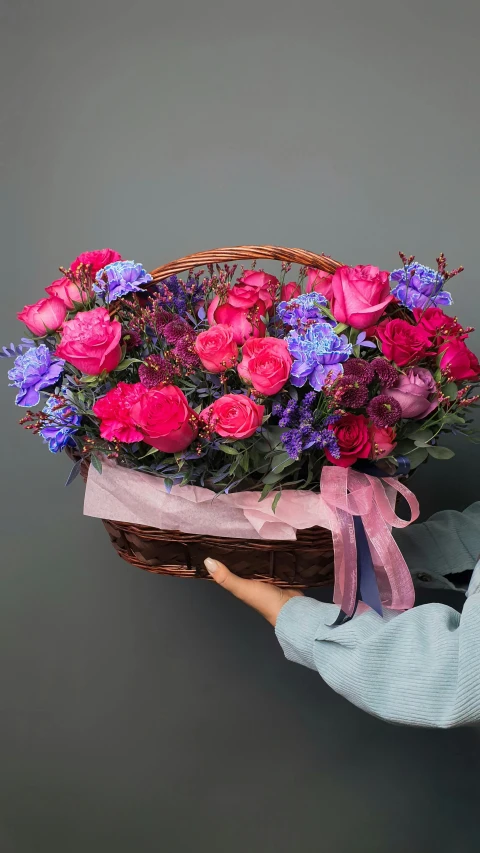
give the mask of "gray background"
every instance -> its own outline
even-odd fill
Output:
[[[394,266],[399,248],[430,264],[442,249],[453,267],[463,262],[467,271],[455,282],[456,309],[463,322],[478,323],[479,103],[478,4],[437,0],[299,0],[294,4],[268,0],[93,2],[2,0],[2,294],[1,341],[19,338],[13,312],[40,297],[58,267],[83,250],[111,246],[151,267],[183,254],[220,245],[270,242],[324,251],[347,262]],[[99,523],[82,517],[82,485],[63,490],[68,460],[54,457],[15,424],[19,415],[3,382],[2,525],[0,836],[4,853],[146,853],[150,851],[293,851],[461,853],[478,849],[478,742],[473,731],[438,733],[392,727],[367,717],[330,692],[314,673],[286,663],[268,624],[211,585],[150,576],[118,560]],[[425,514],[444,507],[462,508],[477,498],[479,447],[458,444],[456,462],[430,464],[414,482]]]

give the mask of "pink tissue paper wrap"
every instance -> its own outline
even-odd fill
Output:
[[[296,530],[320,525],[332,532],[335,561],[335,583],[334,600],[347,615],[354,611],[357,582],[357,563],[353,516],[361,515],[368,540],[383,606],[397,610],[406,610],[414,605],[414,592],[410,572],[391,534],[392,527],[405,527],[417,518],[419,513],[418,500],[404,485],[391,478],[380,479],[345,468],[330,466],[323,467],[320,492],[284,490],[274,512],[272,508],[275,492],[259,503],[259,492],[242,492],[218,495],[207,489],[195,486],[174,486],[168,495],[162,478],[125,468],[104,460],[101,474],[90,466],[85,495],[84,512],[87,516],[189,533],[243,539],[292,541],[296,539]],[[407,522],[395,514],[395,492],[400,492],[410,505],[411,517]]]

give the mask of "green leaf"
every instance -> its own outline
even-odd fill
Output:
[[[434,374],[435,381],[440,382],[442,378],[442,373],[440,369],[441,368],[437,368]]]
[[[449,413],[444,417],[443,422],[445,424],[455,423],[458,424],[464,424],[465,422],[465,418],[464,418],[459,415],[455,413]]]
[[[90,458],[91,458],[91,463],[96,471],[100,474],[102,473],[102,463],[98,456],[94,454],[92,454]]]
[[[287,452],[281,452],[274,455],[271,462],[271,470],[274,472],[279,473],[291,464],[293,464],[296,460],[292,459]]]
[[[235,456],[239,455],[239,451],[230,445],[224,444],[226,445],[221,445],[219,449],[226,454]]]
[[[348,324],[342,323],[338,323],[334,328],[334,332],[337,334],[341,334],[343,332],[348,328]]]
[[[272,509],[273,513],[275,513],[277,506],[282,494],[281,489],[280,490],[276,495],[272,503]]]
[[[138,458],[140,459],[144,459],[158,452],[159,452],[157,448],[152,446],[144,456]]]
[[[411,469],[413,470],[421,464],[427,459],[429,454],[429,450],[424,447],[419,447],[407,455],[410,461]]]
[[[458,389],[457,385],[453,382],[449,382],[444,386],[442,390],[445,395],[451,400],[455,400],[458,393]]]
[[[249,468],[249,458],[248,453],[244,453],[241,457],[241,467],[243,471],[248,472]]]
[[[142,363],[142,359],[132,358],[128,358],[124,360],[115,368],[114,372],[119,372],[124,370],[134,363]]]
[[[282,473],[277,473],[272,471],[263,477],[263,483],[270,485],[274,485],[278,483],[283,477]]]
[[[272,485],[266,484],[262,490],[261,495],[259,499],[259,502],[263,501],[273,489],[275,487]]]
[[[452,458],[455,454],[454,451],[447,447],[441,446],[430,446],[428,449],[428,453],[434,458],[444,460]]]
[[[408,436],[409,439],[415,442],[416,445],[418,441],[422,446],[432,439],[434,434],[432,430],[428,429],[421,429],[416,428]]]

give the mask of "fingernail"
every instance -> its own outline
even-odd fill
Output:
[[[218,564],[216,560],[210,558],[206,558],[204,562],[205,566],[210,574],[214,574],[217,570],[218,568]]]

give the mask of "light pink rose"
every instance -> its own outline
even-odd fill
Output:
[[[252,385],[255,390],[264,396],[272,396],[279,392],[284,386],[288,380],[292,364],[292,359],[285,340],[270,337],[261,339],[252,338],[247,340],[242,350],[242,360],[238,366],[238,373],[244,381]]]
[[[313,268],[308,268],[307,273],[306,292],[309,293],[313,291],[322,294],[330,302],[332,298],[332,280],[333,276],[325,271],[320,270]]]
[[[435,380],[428,369],[419,367],[413,367],[407,370],[405,374],[401,374],[395,386],[389,388],[381,389],[381,392],[395,398],[401,406],[403,418],[412,419],[422,419],[438,407],[438,400]]]
[[[121,350],[120,341],[122,330],[121,324],[115,320],[111,320],[107,308],[99,307],[90,311],[80,312],[71,320],[64,323],[61,340],[57,347],[56,354],[87,375],[100,375],[103,371],[110,372],[118,366],[121,358]]]
[[[386,307],[393,299],[390,289],[389,278],[389,273],[373,266],[359,266],[352,268],[344,265],[336,270],[332,278],[332,295],[331,302],[332,312],[338,323],[344,323],[358,330],[364,330],[378,322],[384,312]]]
[[[396,435],[394,428],[390,427],[381,428],[371,424],[370,431],[370,439],[372,447],[372,455],[373,459],[380,459],[390,455],[397,443],[395,439]]]
[[[76,283],[65,277],[54,281],[50,286],[44,289],[50,296],[58,298],[62,301],[68,310],[75,308],[74,303],[80,304],[88,301],[89,296],[86,291],[81,289]]]
[[[44,336],[49,332],[58,330],[64,321],[66,316],[67,310],[62,300],[54,296],[50,298],[44,298],[32,305],[25,306],[22,311],[17,314],[17,318],[24,323],[31,332],[37,337]]]
[[[223,373],[230,368],[237,362],[238,352],[238,347],[234,340],[232,328],[222,324],[218,324],[205,331],[200,333],[195,340],[195,349],[201,361],[204,368],[211,373]]]

